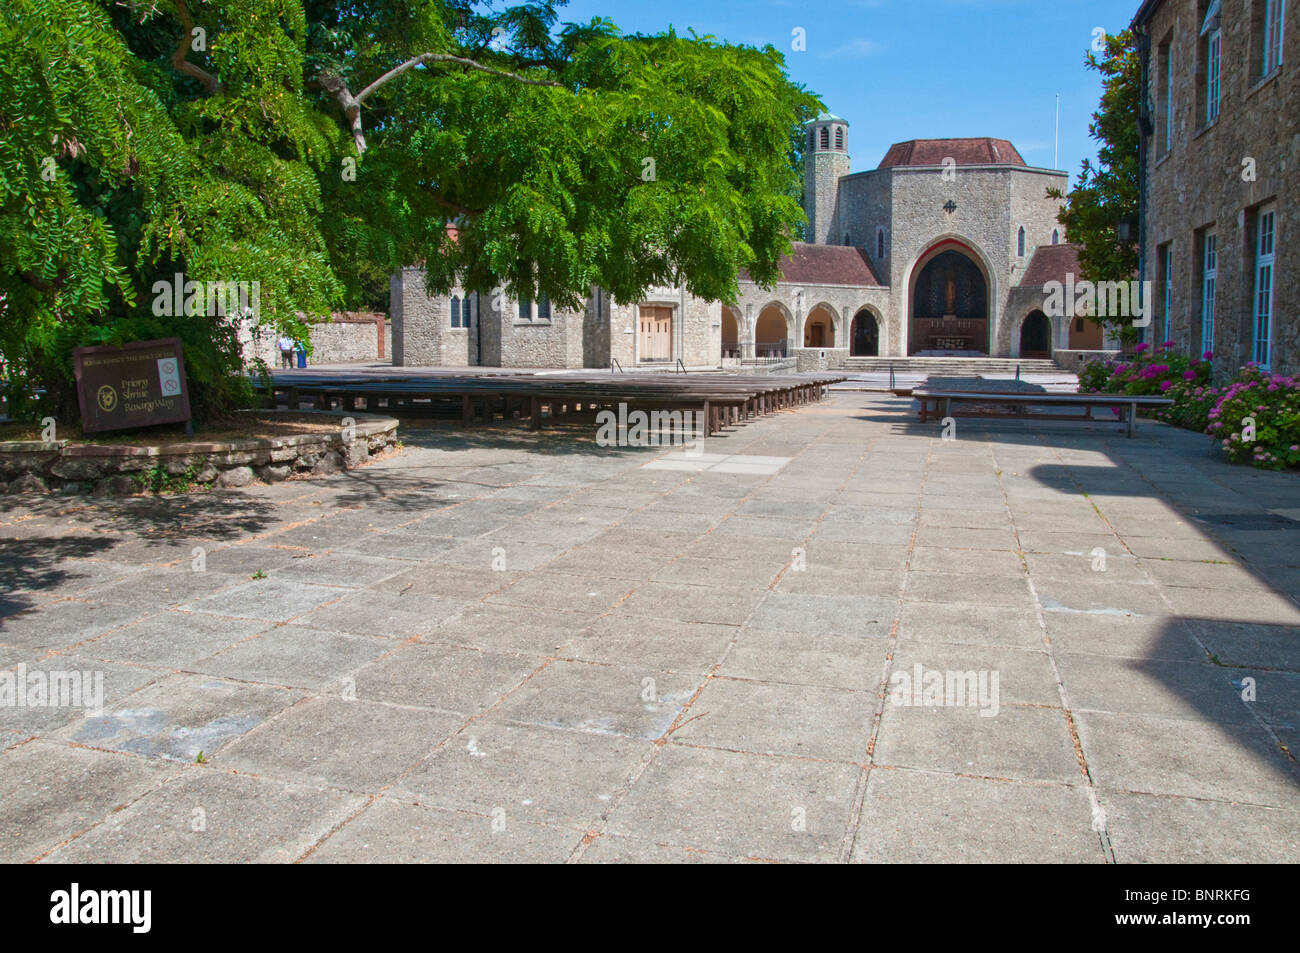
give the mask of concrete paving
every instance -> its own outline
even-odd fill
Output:
[[[464,432],[411,421],[402,455],[326,479],[168,498],[0,500],[0,860],[11,861],[975,862],[1292,862],[1300,849],[1300,523],[1298,478],[1227,465],[1206,438],[1149,422],[1132,441],[1118,427],[958,421],[954,440],[916,422],[909,400],[843,391],[822,404],[756,421],[707,440],[702,459],[668,448],[597,448],[594,425],[572,420],[540,435],[503,427]],[[81,695],[39,692],[77,673]]]

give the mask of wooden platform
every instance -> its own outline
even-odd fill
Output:
[[[458,413],[465,425],[515,419],[527,420],[532,430],[540,429],[545,419],[627,405],[628,410],[701,412],[708,436],[729,424],[825,399],[830,385],[844,381],[844,375],[820,374],[750,377],[716,373],[611,375],[607,372],[541,374],[531,371],[420,369],[419,373],[356,377],[291,371],[274,374],[266,396],[270,405],[298,409],[307,404],[315,408],[397,413],[410,412]]]

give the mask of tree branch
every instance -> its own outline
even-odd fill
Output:
[[[213,95],[221,91],[222,85],[219,80],[197,65],[186,60],[187,48],[192,41],[194,26],[186,0],[176,0],[178,16],[182,24],[183,32],[171,57],[171,61],[177,71],[196,79],[203,85],[209,95]]]
[[[490,67],[469,58],[448,54],[423,53],[406,61],[381,76],[361,91],[356,97],[356,102],[361,103],[380,87],[413,67],[426,63],[456,63],[478,71],[502,78],[506,78],[525,85],[564,88],[564,84],[556,81],[549,80],[531,79],[515,73]]]
[[[341,76],[333,73],[324,73],[315,78],[315,82],[336,98],[348,120],[358,154],[364,154],[367,148],[361,116],[361,106],[366,99],[382,86],[416,66],[426,63],[454,63],[495,76],[508,79],[526,85],[565,88],[564,84],[556,81],[533,79],[511,72],[488,67],[469,58],[447,54],[424,53],[410,59],[385,73],[354,96]],[[435,196],[435,200],[449,209],[464,214],[480,214],[473,210],[466,209]]]

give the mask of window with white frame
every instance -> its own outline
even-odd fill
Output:
[[[1214,352],[1217,275],[1217,235],[1213,232],[1206,232],[1203,240],[1201,353]]]
[[[1220,109],[1221,84],[1222,36],[1221,27],[1221,0],[1211,0],[1200,34],[1204,43],[1205,69],[1206,82],[1205,91],[1205,111],[1204,120],[1206,124],[1212,123],[1217,119]]]
[[[1262,367],[1268,368],[1271,363],[1271,347],[1273,316],[1274,267],[1276,239],[1276,209],[1266,208],[1259,212],[1257,218],[1255,253],[1254,336],[1253,361]]]
[[[1285,0],[1266,0],[1265,8],[1264,31],[1263,74],[1267,75],[1282,64],[1285,6]]]

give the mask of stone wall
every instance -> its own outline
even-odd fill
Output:
[[[1300,12],[1293,1],[1286,6],[1282,66],[1265,78],[1262,69],[1262,1],[1224,3],[1222,21],[1220,113],[1216,121],[1207,124],[1203,92],[1205,49],[1199,35],[1206,0],[1166,0],[1157,6],[1147,27],[1151,42],[1148,97],[1154,106],[1155,133],[1147,139],[1147,191],[1144,278],[1153,282],[1158,302],[1163,300],[1164,275],[1158,252],[1168,242],[1173,254],[1172,338],[1183,352],[1200,355],[1202,348],[1203,237],[1208,229],[1216,234],[1218,252],[1213,347],[1216,376],[1227,377],[1253,358],[1254,245],[1257,211],[1268,202],[1276,206],[1277,244],[1273,288],[1273,370],[1289,374],[1300,372],[1300,247],[1298,220],[1300,187]],[[1164,151],[1164,82],[1160,46],[1170,41],[1174,74],[1172,149]],[[1160,340],[1163,316],[1157,308],[1149,340]]]
[[[883,317],[889,313],[892,299],[890,289],[849,286],[780,283],[771,291],[751,281],[742,281],[736,307],[739,312],[739,340],[744,354],[752,356],[757,322],[764,309],[773,304],[779,304],[787,314],[788,340],[791,351],[804,342],[804,327],[811,312],[819,306],[830,313],[834,330],[833,346],[847,348],[851,345],[850,334],[853,318],[863,309],[870,311],[882,327],[880,342],[880,355],[889,354],[892,340],[887,333]]]
[[[382,313],[338,312],[328,321],[308,323],[312,350],[308,361],[313,364],[382,362],[391,351],[391,332]],[[272,368],[279,367],[280,355],[278,345],[279,331],[270,325],[259,327],[245,321],[239,332],[244,361],[249,366],[259,359]]]
[[[1054,352],[1053,357],[1057,364],[1066,370],[1076,374],[1080,372],[1084,363],[1096,361],[1102,362],[1119,359],[1121,352],[1117,350],[1061,350]]]
[[[809,372],[826,371],[844,367],[849,354],[849,348],[797,348],[793,350],[792,355],[795,360],[795,364],[797,372]]]
[[[1061,242],[1067,239],[1056,218],[1061,202],[1045,197],[1048,187],[1068,188],[1068,175],[1049,170],[1004,166],[957,166],[946,178],[942,167],[898,167],[851,175],[841,182],[841,230],[848,230],[855,243],[865,247],[889,289],[882,314],[881,355],[902,356],[908,353],[907,321],[910,310],[910,284],[920,258],[941,240],[954,239],[973,249],[977,263],[988,273],[992,355],[1011,355],[1011,322],[1023,317],[1008,314],[1008,297],[1017,286],[1037,246],[1050,244],[1053,230],[1061,229]],[[886,256],[881,262],[874,262],[877,226],[887,229]],[[1026,255],[1018,256],[1018,230],[1026,228]],[[944,208],[950,200],[956,207],[950,211]]]
[[[73,444],[67,441],[21,441],[0,443],[0,493],[9,493],[114,496],[141,492],[150,471],[160,471],[174,478],[189,475],[193,483],[235,488],[257,482],[279,482],[293,477],[326,475],[366,464],[372,457],[395,449],[397,421],[389,417],[353,412],[343,413],[313,412],[324,419],[337,418],[340,426],[335,432],[223,442],[194,442],[155,446]],[[256,411],[267,415],[275,411]]]

